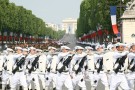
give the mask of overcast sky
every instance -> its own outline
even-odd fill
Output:
[[[77,19],[79,16],[80,9],[80,5],[82,0],[9,0],[9,1],[14,3],[18,6],[22,6],[29,10],[32,10],[32,13],[36,15],[37,17],[42,18],[45,22],[49,23],[53,23],[60,24],[63,19],[68,18],[72,18]]]

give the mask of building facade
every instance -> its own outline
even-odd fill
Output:
[[[123,14],[121,18],[122,20],[122,41],[125,43],[135,43],[135,0],[130,1],[132,2],[128,2],[130,3],[127,7],[127,8]]]
[[[65,30],[66,32],[66,34],[75,34],[75,32],[77,28],[77,20],[76,19],[68,18],[63,20],[62,21],[62,30]]]
[[[61,25],[52,23],[47,23],[46,25],[47,27],[51,27],[52,29],[56,31],[61,30]]]

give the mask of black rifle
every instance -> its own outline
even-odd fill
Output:
[[[35,59],[32,63],[32,67],[30,68],[28,72],[30,73],[35,70],[34,69],[34,68],[38,62],[40,55],[36,57],[35,58]]]
[[[3,62],[2,68],[3,66],[4,70],[7,70],[7,64],[5,67],[5,62],[6,64],[8,60],[6,59],[4,64]]]
[[[135,70],[135,63],[134,66],[130,69],[133,73]]]
[[[71,61],[73,56],[68,56],[66,60],[63,62],[63,65],[60,69],[56,70],[60,73],[64,71],[67,66],[68,68],[68,66]]]
[[[47,70],[49,73],[51,70],[51,65],[50,65],[49,69],[48,67]],[[51,62],[52,61],[48,62],[51,64]]]
[[[134,57],[128,65],[128,69],[132,71],[132,72],[135,71],[135,63],[134,66],[130,68],[130,67],[133,63],[134,61]]]
[[[99,59],[99,69],[98,67],[97,71],[99,74],[100,72],[103,68],[102,69],[103,65],[103,58],[101,59]]]
[[[74,72],[77,74],[79,73],[77,72],[81,72],[81,67],[82,69],[85,61],[86,59],[87,61],[87,55],[83,57],[80,62],[79,65],[78,69]]]
[[[19,68],[20,67],[24,64],[25,60],[25,57],[22,57],[18,62],[18,58],[16,61],[17,63],[16,64],[16,68],[12,70],[12,73],[15,74],[17,70],[18,72]]]
[[[86,71],[88,69],[88,65],[86,65],[85,68]]]
[[[119,64],[115,70],[114,68],[115,73],[117,74],[121,68],[122,67],[124,67],[125,60],[127,57],[127,55],[126,55],[122,57],[117,59],[115,63],[115,64],[118,63]]]
[[[50,72],[51,68],[50,66],[48,69],[47,67],[47,72]]]

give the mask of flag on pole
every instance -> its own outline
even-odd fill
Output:
[[[112,27],[114,34],[118,34],[118,29],[116,21],[116,6],[110,6],[110,11],[111,17]]]

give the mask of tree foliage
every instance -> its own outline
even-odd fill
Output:
[[[0,0],[0,30],[2,34],[6,31],[7,33],[8,31],[8,34],[11,32],[15,33],[13,34],[20,36],[18,35],[22,34],[26,36],[35,36],[39,37],[39,36],[41,37],[48,36],[55,39],[58,39],[62,36],[60,35],[64,35],[64,31],[58,31],[58,32],[53,30],[52,28],[47,27],[45,22],[41,19],[32,14],[32,11],[31,10],[27,10],[23,7],[21,6],[17,6],[13,3],[9,3],[9,0]]]
[[[124,2],[121,1],[123,0],[83,0],[80,6],[80,13],[79,18],[77,22],[77,29],[76,33],[77,37],[80,37],[84,35],[82,34],[86,34],[90,32],[95,31],[97,30],[97,26],[100,25],[102,25],[102,29],[107,30],[111,33],[113,33],[112,31],[110,15],[110,6],[117,6],[117,20],[118,18],[117,22],[120,18],[120,12],[122,15],[122,11],[123,12],[125,8],[123,7],[120,8],[120,5],[125,6],[126,4],[129,0],[124,0]]]

